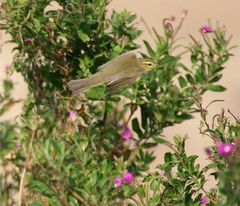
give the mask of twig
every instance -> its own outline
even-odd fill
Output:
[[[105,99],[105,105],[103,118],[101,128],[102,128],[100,133],[99,142],[99,143],[97,151],[97,152],[99,159],[101,155],[100,154],[103,146],[104,136],[105,125],[107,118],[107,107],[106,109],[107,105],[107,99]]]
[[[236,121],[238,124],[240,122],[240,118],[239,120],[228,108],[227,112],[228,111]]]
[[[136,198],[130,197],[131,200],[135,202],[138,206],[140,205],[140,202],[135,199]]]
[[[180,22],[178,26],[174,32],[173,34],[173,38],[175,38],[182,26],[186,17],[187,13],[186,9],[183,14],[181,15],[183,15]]]
[[[73,190],[69,188],[68,189],[75,198],[85,205],[88,205],[86,206],[90,205],[77,193]]]
[[[137,109],[137,107],[133,104],[131,105],[135,107],[133,108],[131,107],[130,109],[131,111],[129,116],[126,122],[126,124],[127,126],[129,122]]]
[[[143,17],[140,18],[146,29],[149,34],[155,43],[156,42],[157,42],[152,33],[151,28],[150,30],[149,26]]]
[[[24,185],[24,181],[25,177],[29,162],[30,162],[30,160],[32,152],[32,147],[33,139],[35,138],[36,134],[36,125],[33,125],[31,138],[30,140],[27,154],[26,159],[23,170],[20,181],[19,192],[19,197],[20,195],[19,202],[19,206],[23,205],[22,204],[22,200]]]
[[[146,204],[145,204],[143,199],[139,194],[138,192],[136,193],[142,205],[142,206],[146,206]],[[136,190],[137,190],[135,186],[132,187]]]
[[[214,100],[209,103],[205,108],[206,111],[208,107],[212,104],[218,102],[224,102],[224,100],[218,99],[216,100]]]

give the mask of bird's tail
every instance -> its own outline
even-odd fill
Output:
[[[87,89],[97,86],[101,84],[96,77],[97,76],[93,76],[89,78],[86,78],[78,80],[72,80],[68,82],[68,86],[70,90],[71,90],[73,95],[77,95],[82,92],[86,90]]]

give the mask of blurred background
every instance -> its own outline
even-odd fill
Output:
[[[240,17],[240,0],[234,0],[227,1],[223,0],[203,0],[199,1],[185,0],[180,1],[176,0],[113,0],[108,7],[109,16],[113,9],[119,11],[126,9],[134,13],[138,16],[139,22],[135,25],[144,32],[136,42],[143,46],[143,39],[153,43],[152,38],[146,27],[146,23],[150,28],[153,27],[159,32],[163,32],[162,27],[162,20],[167,17],[176,16],[176,24],[179,23],[183,10],[187,10],[188,14],[180,31],[178,37],[183,38],[178,42],[187,44],[190,40],[188,34],[191,34],[198,39],[202,38],[199,32],[200,27],[207,24],[210,18],[213,27],[218,23],[225,26],[229,37],[233,34],[231,45],[240,45],[240,25],[239,21]],[[232,50],[233,57],[225,64],[226,69],[223,72],[223,78],[219,83],[227,88],[226,92],[216,93],[206,93],[203,98],[203,105],[205,106],[213,100],[224,100],[224,102],[218,102],[211,105],[208,117],[210,120],[214,114],[221,112],[222,108],[226,110],[226,114],[228,109],[236,116],[240,116],[240,56],[240,48],[238,47]],[[208,146],[213,144],[211,139],[206,137],[202,137],[199,133],[200,117],[196,115],[194,119],[185,122],[176,126],[167,128],[164,132],[165,137],[170,139],[175,135],[183,135],[187,134],[190,138],[187,142],[187,152],[190,154],[200,155],[198,161],[203,167],[206,163],[206,156],[204,149]],[[12,50],[14,45],[10,43],[2,45],[6,41],[10,40],[10,36],[6,35],[4,31],[0,31],[0,46],[2,44],[0,55],[0,79],[6,78],[5,71],[11,63],[13,55]],[[16,87],[13,94],[16,99],[24,99],[27,94],[27,87],[22,78],[19,74],[14,73],[10,78],[15,82]],[[21,111],[21,102],[13,107],[9,113],[2,118],[9,119],[17,118]],[[163,154],[168,150],[161,145],[154,150],[158,157],[152,166],[152,169],[163,160]],[[210,188],[215,183],[211,178],[208,184]],[[145,52],[144,45],[141,50]],[[0,85],[0,92],[3,90]],[[188,59],[183,60],[187,63]]]

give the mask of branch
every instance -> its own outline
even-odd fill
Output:
[[[27,153],[26,159],[23,170],[20,181],[19,192],[19,197],[20,195],[19,202],[19,206],[23,205],[22,204],[22,199],[24,187],[24,181],[26,173],[30,160],[32,152],[32,146],[34,137],[35,139],[36,133],[36,125],[33,125],[31,137],[29,144],[28,150]]]
[[[73,190],[69,188],[68,189],[75,198],[82,203],[87,206],[89,206],[89,204],[77,193]]]
[[[104,136],[105,125],[107,118],[107,108],[106,110],[107,104],[107,99],[105,99],[105,105],[103,119],[101,123],[102,123],[101,126],[101,130],[99,140],[98,144],[99,143],[97,151],[97,152],[99,159],[101,155],[100,154],[103,146]]]

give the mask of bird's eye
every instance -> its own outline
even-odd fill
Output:
[[[148,64],[148,66],[152,66],[153,65],[150,61]]]

